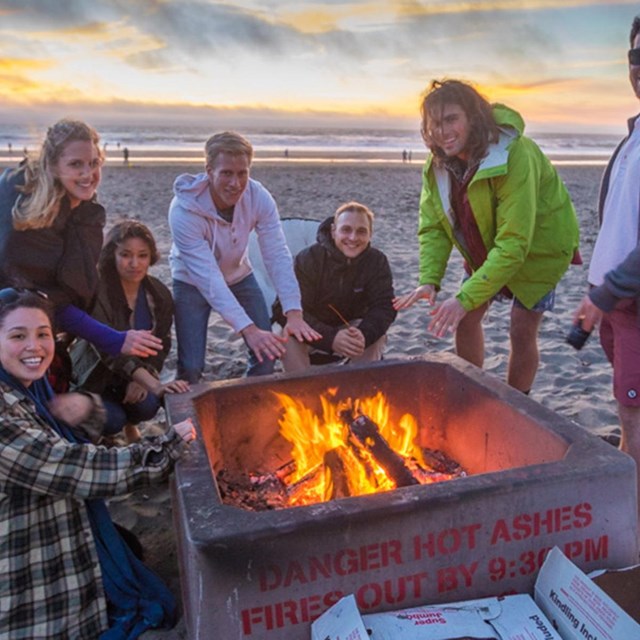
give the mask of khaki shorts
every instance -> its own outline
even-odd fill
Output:
[[[640,320],[638,316],[638,309],[635,300],[622,300],[612,312],[604,315],[600,327],[600,341],[606,355],[613,367],[613,388],[614,396],[621,405],[632,407],[640,407]]]

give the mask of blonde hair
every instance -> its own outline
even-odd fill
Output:
[[[369,231],[372,232],[373,230],[374,213],[367,207],[355,201],[351,201],[340,206],[336,211],[334,215],[334,224],[337,224],[341,214],[347,211],[364,214],[367,218],[369,225]]]
[[[69,143],[77,141],[90,142],[95,145],[101,162],[103,157],[99,144],[100,139],[98,133],[89,125],[80,121],[64,119],[49,127],[37,158],[28,160],[25,169],[25,184],[19,189],[25,196],[17,200],[12,212],[14,229],[19,230],[50,228],[59,212],[60,202],[67,192],[54,174],[55,165]]]
[[[213,167],[216,157],[221,153],[228,153],[234,156],[241,155],[246,155],[250,166],[253,156],[253,148],[250,142],[241,135],[235,132],[226,131],[214,135],[209,138],[205,144],[206,163],[209,167]]]

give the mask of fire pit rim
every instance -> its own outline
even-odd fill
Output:
[[[255,512],[222,503],[204,446],[201,441],[196,441],[188,457],[177,463],[174,481],[174,497],[181,501],[185,512],[191,514],[188,520],[189,538],[197,546],[220,546],[229,547],[270,538],[286,531],[289,524],[298,531],[307,527],[313,527],[318,513],[331,525],[368,520],[382,514],[405,510],[410,506],[428,502],[431,506],[452,501],[451,486],[455,489],[464,478],[439,484],[406,487],[383,493],[345,498],[324,503]],[[632,459],[563,416],[556,413],[492,377],[488,374],[451,354],[436,354],[417,358],[387,360],[372,365],[376,367],[395,367],[410,361],[424,361],[451,366],[465,374],[491,394],[503,400],[517,399],[517,409],[525,411],[532,418],[551,424],[556,433],[570,444],[563,459],[529,465],[525,468],[511,468],[472,476],[479,481],[475,487],[464,485],[466,495],[498,495],[510,487],[527,484],[535,476],[536,482],[557,484],[567,478],[589,480],[593,474],[593,460],[596,456],[604,465],[611,456],[616,457],[620,474],[628,473],[629,466],[635,466]],[[203,383],[188,394],[182,394],[181,402],[175,403],[181,396],[170,396],[167,403],[167,415],[170,422],[181,420],[190,415],[200,430],[194,402],[211,390],[237,385],[240,379]],[[296,374],[275,374],[254,379],[241,379],[244,387],[263,386],[266,379],[293,379],[314,376],[313,371]],[[214,498],[217,502],[203,507]],[[224,520],[224,528],[218,525]]]

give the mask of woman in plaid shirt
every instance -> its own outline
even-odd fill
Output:
[[[115,530],[102,499],[165,481],[187,443],[196,436],[191,423],[183,423],[161,437],[149,438],[126,447],[107,448],[93,444],[100,436],[105,413],[99,398],[91,394],[73,393],[53,397],[45,375],[54,353],[54,339],[49,302],[37,293],[14,289],[0,290],[0,573],[0,638],[134,639],[149,627],[171,627],[175,621],[175,601],[160,580],[135,558]]]

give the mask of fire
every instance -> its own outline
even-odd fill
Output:
[[[318,416],[301,402],[287,395],[275,392],[283,407],[283,413],[279,420],[280,434],[292,445],[292,457],[296,468],[286,480],[290,493],[289,505],[306,504],[329,500],[336,497],[363,495],[397,488],[395,483],[366,445],[356,442],[342,412],[349,411],[355,416],[360,415],[366,416],[377,426],[379,433],[393,451],[403,459],[407,467],[418,471],[426,467],[420,447],[416,444],[418,431],[417,420],[410,414],[405,414],[395,423],[390,420],[390,406],[385,396],[380,392],[371,397],[336,401],[336,389],[332,389],[320,397],[322,408],[322,416]],[[424,483],[435,481],[416,472],[417,482]]]

